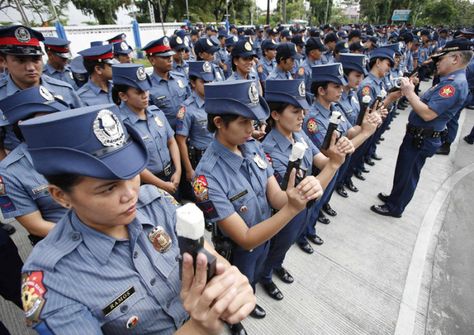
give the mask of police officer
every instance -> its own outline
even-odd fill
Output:
[[[87,83],[82,86],[77,92],[83,101],[85,105],[90,106],[101,104],[113,103],[111,94],[112,88],[112,84],[110,81],[112,78],[112,65],[118,63],[114,58],[112,45],[108,45],[96,46],[80,51],[79,53],[83,58],[83,63],[89,76]]]
[[[336,44],[339,40],[336,34],[334,33],[328,33],[324,38],[324,45],[326,49],[323,54],[322,57],[322,64],[326,64],[334,62],[334,58],[333,53],[335,49],[336,45]]]
[[[87,71],[84,66],[83,59],[84,58],[80,55],[79,55],[72,59],[70,66],[76,86],[79,88],[83,86],[88,80],[88,76]]]
[[[253,80],[256,84],[260,95],[263,93],[262,90],[257,73],[254,68],[254,58],[256,55],[251,43],[247,38],[245,38],[238,41],[234,46],[231,53],[232,67],[233,72],[231,76],[226,81],[241,80]]]
[[[121,33],[107,40],[109,43],[113,45],[113,51],[115,59],[120,63],[132,63],[133,61],[132,55],[133,51],[132,47],[127,44],[126,39],[126,34],[122,33]]]
[[[421,81],[428,81],[429,74],[430,70],[431,59],[430,58],[431,52],[430,43],[429,45],[430,39],[430,33],[428,29],[424,29],[420,31],[421,44],[418,51],[418,64],[420,68],[419,71],[419,77]]]
[[[82,106],[81,100],[70,85],[62,81],[50,77],[42,73],[43,64],[42,61],[42,51],[39,42],[44,40],[43,35],[39,32],[24,26],[19,25],[2,28],[0,30],[0,58],[2,58],[8,69],[9,75],[0,80],[0,100],[19,91],[30,87],[42,85],[48,89],[54,96],[63,100],[71,107],[78,107]],[[13,150],[20,143],[12,131],[11,126],[7,126],[5,132],[4,147],[9,150]]]
[[[188,75],[189,67],[186,61],[184,60],[184,56],[186,49],[188,49],[183,39],[179,36],[176,35],[171,37],[170,42],[170,46],[175,53],[172,57],[173,59],[173,71],[183,74],[187,79]]]
[[[194,44],[194,50],[196,54],[196,60],[207,61],[211,63],[213,67],[214,75],[217,81],[224,81],[224,75],[221,68],[214,62],[216,61],[215,54],[219,49],[219,47],[213,44],[210,38],[201,38]]]
[[[149,107],[149,92],[151,85],[151,81],[142,65],[134,64],[121,64],[112,66],[113,96],[114,100],[120,107],[120,112],[119,114],[124,122],[134,128],[141,137],[147,149],[149,157],[149,161],[146,167],[140,174],[142,183],[152,184],[172,194],[177,193],[181,172],[181,165],[178,146],[174,137],[174,132],[171,128],[163,112],[153,105]]]
[[[284,178],[293,146],[297,143],[302,143],[306,149],[297,174],[298,181],[306,175],[312,175],[314,165],[321,171],[317,177],[324,189],[345,159],[344,147],[349,150],[353,147],[346,138],[341,138],[335,147],[336,136],[334,135],[332,146],[328,152],[331,156],[330,160],[320,152],[303,131],[301,125],[304,118],[305,111],[310,108],[306,100],[306,91],[304,87],[304,81],[300,79],[290,81],[284,80],[270,80],[266,82],[265,98],[269,105],[271,111],[270,118],[268,122],[272,129],[265,138],[262,144],[264,151],[274,170],[274,176],[281,186],[284,182]],[[306,227],[309,209],[305,209],[296,216],[281,230],[271,239],[269,252],[265,262],[260,282],[267,293],[274,299],[279,300],[283,299],[283,294],[272,280],[272,273],[275,273],[284,283],[292,283],[295,278],[282,266],[286,253]]]
[[[66,111],[53,116],[44,116],[23,122],[20,127],[26,141],[36,170],[45,176],[50,184],[49,189],[53,198],[68,210],[52,232],[34,248],[23,268],[22,297],[27,323],[41,334],[65,333],[72,334],[213,334],[221,332],[220,318],[228,322],[238,322],[252,310],[255,301],[249,285],[242,275],[219,258],[215,276],[206,286],[206,257],[198,256],[195,276],[190,255],[184,253],[181,282],[177,259],[179,251],[176,233],[176,205],[155,187],[148,185],[140,187],[139,173],[147,166],[147,150],[139,135],[125,126],[106,104]]]
[[[262,42],[261,46],[263,57],[260,58],[257,70],[261,82],[265,81],[270,73],[275,69],[276,65],[276,53],[277,43],[272,39],[267,39]]]
[[[210,62],[200,61],[189,62],[190,70],[190,83],[192,90],[191,96],[183,102],[178,115],[176,130],[176,138],[180,151],[181,159],[185,171],[185,179],[188,183],[192,181],[194,177],[194,172],[202,156],[210,143],[213,139],[213,135],[209,131],[207,125],[207,115],[204,108],[205,102],[205,96],[204,85],[215,80]]]
[[[290,71],[292,71],[294,66],[297,53],[296,45],[291,42],[282,42],[278,44],[276,51],[276,59],[277,65],[272,72],[268,75],[267,80],[282,79],[294,79]]]
[[[469,92],[465,73],[465,69],[472,57],[471,42],[465,39],[456,39],[447,43],[439,54],[433,55],[432,59],[436,62],[437,71],[440,76],[440,83],[428,90],[420,99],[414,92],[414,85],[406,78],[401,78],[402,83],[401,90],[409,101],[412,107],[408,120],[407,131],[400,147],[395,170],[393,186],[390,195],[380,193],[379,197],[385,204],[372,206],[370,210],[385,216],[400,217],[414,194],[422,169],[427,158],[433,156],[441,144],[440,137],[445,128],[448,121],[463,107]]]
[[[226,71],[224,71],[224,75],[225,79],[227,79],[231,76],[233,72],[232,67],[232,59],[231,54],[234,47],[238,40],[237,36],[232,36],[232,35],[225,39],[225,45],[228,56],[226,62],[225,61],[226,67]]]
[[[180,104],[189,96],[190,91],[186,77],[181,73],[172,71],[172,57],[175,52],[171,49],[168,37],[164,36],[165,37],[149,42],[143,49],[146,53],[148,59],[153,67],[153,73],[151,76],[152,87],[150,89],[150,97],[151,103],[159,108],[165,115],[171,127],[174,129],[176,124],[176,116],[178,112]]]
[[[268,105],[259,95],[256,83],[250,80],[241,80],[205,84],[205,109],[209,115],[208,120],[209,130],[215,134],[215,138],[210,144],[196,169],[193,187],[198,206],[204,211],[208,220],[213,221],[220,235],[229,240],[232,264],[238,267],[247,277],[254,288],[259,279],[261,269],[267,255],[269,245],[268,240],[289,222],[299,212],[304,209],[308,200],[316,198],[321,194],[321,186],[314,177],[307,177],[295,188],[295,171],[291,174],[286,194],[281,190],[273,174],[273,170],[266,159],[260,143],[254,140],[248,140],[253,130],[253,120],[267,119],[269,114]],[[257,318],[263,318],[267,314],[258,304],[251,315]],[[241,333],[242,325],[233,327],[233,333]],[[271,216],[271,207],[279,209],[277,215]],[[303,192],[303,196],[297,195],[298,190]]]
[[[219,48],[219,49],[215,54],[215,61],[219,66],[222,70],[223,73],[225,77],[225,75],[229,70],[227,67],[228,61],[228,57],[229,59],[230,55],[226,48],[226,39],[229,37],[226,30],[225,29],[221,29],[218,34]]]
[[[46,236],[56,223],[65,214],[66,210],[52,199],[48,191],[47,182],[44,177],[34,169],[30,155],[27,150],[27,146],[23,141],[23,137],[18,127],[18,122],[29,119],[40,113],[50,113],[64,111],[68,109],[66,104],[55,99],[53,95],[43,86],[36,86],[21,91],[0,101],[0,107],[21,143],[0,162],[0,190],[2,201],[1,211],[4,218],[15,218],[29,233],[29,238],[33,245]]]
[[[264,57],[263,52],[262,44],[264,40],[264,34],[263,36],[264,30],[262,25],[256,25],[255,30],[256,36],[253,43],[253,46],[256,52],[258,58],[261,59]]]
[[[315,37],[310,37],[306,42],[305,48],[306,58],[298,71],[298,78],[304,79],[307,93],[309,93],[311,85],[311,75],[313,66],[323,64],[323,53],[328,49],[322,44],[320,39]]]
[[[49,76],[56,79],[61,80],[69,84],[76,89],[79,87],[77,87],[73,77],[72,71],[68,63],[69,59],[71,58],[71,54],[69,46],[70,42],[64,39],[59,38],[55,37],[45,37],[43,42],[47,56],[48,56],[48,60],[43,69],[43,73]]]

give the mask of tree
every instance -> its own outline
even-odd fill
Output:
[[[310,6],[311,10],[310,15],[310,25],[316,25],[330,22],[332,14],[333,0],[310,0]]]
[[[131,4],[130,0],[99,0],[101,1],[93,0],[72,0],[72,3],[86,15],[93,15],[97,20],[101,24],[114,24],[117,17],[116,12],[119,8],[128,6]]]
[[[14,9],[20,13],[24,24],[33,26],[37,25],[38,18],[41,26],[47,26],[57,19],[54,14],[56,12],[59,20],[63,23],[67,21],[67,17],[64,15],[64,11],[67,7],[69,0],[15,0],[0,0],[0,12],[3,12],[8,9]],[[21,13],[23,8],[23,11],[28,10],[33,13],[33,17],[29,18]]]

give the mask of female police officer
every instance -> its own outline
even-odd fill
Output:
[[[261,269],[269,248],[269,239],[285,226],[295,215],[305,208],[307,202],[320,196],[323,192],[319,183],[313,176],[307,177],[295,188],[294,184],[295,172],[292,173],[286,193],[281,190],[265,157],[260,143],[251,139],[253,120],[267,119],[269,112],[267,103],[259,96],[256,84],[251,79],[205,84],[206,111],[209,115],[208,120],[209,131],[215,132],[215,138],[209,146],[197,167],[193,187],[198,204],[209,220],[217,224],[219,233],[228,238],[231,245],[231,263],[239,268],[247,277],[253,286],[258,282]],[[267,313],[258,305],[251,315],[262,319]],[[280,211],[271,217],[271,207]]]
[[[178,146],[174,137],[174,132],[171,127],[162,111],[155,106],[149,106],[149,90],[151,86],[151,82],[142,65],[130,64],[120,64],[112,66],[112,79],[114,85],[112,91],[114,102],[120,105],[120,114],[125,123],[132,125],[140,134],[146,145],[148,150],[150,159],[146,169],[140,173],[142,182],[152,184],[163,189],[171,194],[175,194],[179,185],[181,174],[181,164]]]
[[[329,159],[310,141],[302,130],[302,126],[305,110],[310,109],[306,99],[305,87],[303,79],[294,80],[268,80],[266,84],[265,99],[270,104],[271,116],[268,123],[272,128],[262,143],[265,153],[271,162],[277,181],[281,184],[287,168],[290,154],[294,145],[299,142],[307,147],[298,172],[298,179],[311,174],[315,165],[321,172],[316,176],[324,189],[330,182],[337,170],[344,161],[346,153],[352,151],[352,145],[348,139],[343,137],[334,145],[336,138],[334,133],[333,144],[327,152],[331,159]],[[290,283],[294,280],[290,273],[282,266],[286,253],[306,226],[308,211],[305,209],[296,216],[281,230],[271,239],[270,248],[264,267],[260,282],[268,294],[277,301],[283,299],[283,295],[272,280],[272,272],[276,273],[283,282]]]
[[[111,111],[112,105],[98,105],[44,116],[23,122],[20,126],[36,169],[50,182],[49,190],[53,198],[69,210],[47,237],[37,245],[23,267],[22,298],[28,323],[41,334],[199,334],[219,333],[222,325],[220,320],[237,323],[253,309],[255,300],[247,280],[235,269],[221,260],[216,269],[217,275],[206,284],[206,257],[198,256],[195,276],[191,256],[184,253],[182,283],[179,278],[177,257],[179,252],[175,230],[176,207],[152,185],[140,186],[139,174],[147,166],[148,156],[147,149],[139,133],[129,126],[124,127],[118,116]]]

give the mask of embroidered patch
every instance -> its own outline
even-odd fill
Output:
[[[444,85],[439,91],[439,95],[444,98],[448,98],[454,96],[455,92],[455,88],[451,85]]]
[[[3,196],[0,196],[0,208],[3,214],[12,212],[16,211],[16,207],[15,206],[9,197],[5,195],[1,195]]]
[[[298,74],[301,78],[303,75],[304,77],[305,71],[304,67],[300,67],[298,70]]]
[[[177,114],[177,119],[182,120],[184,119],[186,111],[186,109],[183,105],[179,110]]]
[[[26,319],[29,326],[39,322],[40,318],[40,314],[43,307],[46,301],[44,296],[47,290],[44,286],[43,281],[43,271],[33,271],[35,272],[25,273],[22,276],[21,297]]]
[[[218,216],[217,210],[211,201],[207,200],[208,201],[199,202],[198,201],[197,206],[201,209],[204,214],[204,215],[207,220],[211,220],[217,218]]]
[[[313,134],[317,132],[318,130],[318,128],[316,120],[314,118],[310,118],[307,123],[307,128],[309,133]]]
[[[265,156],[267,160],[272,167],[273,163],[271,156],[267,153],[265,153]]]
[[[200,202],[208,200],[209,195],[208,192],[208,184],[206,179],[205,176],[201,175],[202,176],[196,176],[193,182],[193,190],[197,201]]]
[[[164,198],[168,200],[171,204],[177,207],[181,206],[180,205],[180,204],[171,194],[164,190],[159,188],[157,188],[160,193],[161,193]]]
[[[362,96],[370,95],[370,86],[367,86],[363,88],[362,91]]]

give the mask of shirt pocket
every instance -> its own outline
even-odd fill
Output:
[[[238,192],[233,193],[229,198],[233,206],[236,213],[244,220],[248,227],[252,227],[259,222],[254,222],[255,213],[257,202],[256,196],[253,191],[245,189]]]
[[[127,322],[134,316],[138,316],[142,315],[144,310],[147,310],[145,303],[145,295],[133,286],[129,288],[122,291],[124,292],[111,297],[110,301],[98,307],[95,315],[99,315],[98,320],[103,324],[102,329],[107,332],[114,333],[120,333],[127,328]],[[133,290],[132,294],[129,293]]]

